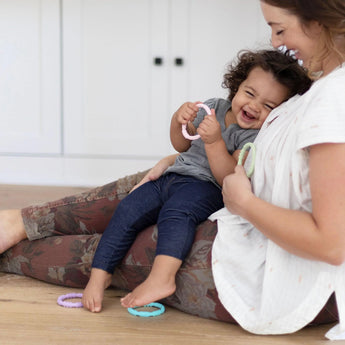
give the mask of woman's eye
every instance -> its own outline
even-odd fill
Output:
[[[255,95],[249,91],[245,91],[247,92],[245,93],[251,97],[252,97]]]
[[[277,36],[282,34],[284,30],[280,30],[276,32],[276,34]]]

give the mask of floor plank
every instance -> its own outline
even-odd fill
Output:
[[[101,344],[130,345],[162,344],[167,345],[263,345],[307,344],[316,345],[330,343],[324,337],[325,332],[329,329],[329,325],[308,328],[290,335],[274,336],[256,336],[244,331],[238,326],[212,320],[208,320],[189,315],[169,307],[162,316],[151,318],[143,318],[132,316],[120,305],[119,298],[123,293],[118,290],[111,288],[105,292],[104,309],[100,314],[93,314],[83,309],[65,308],[58,306],[56,302],[59,295],[68,293],[82,291],[53,285],[29,278],[15,275],[0,273],[0,344],[12,345],[17,344],[36,345],[41,344],[62,345],[97,345]],[[42,202],[59,198],[63,196],[83,191],[88,188],[22,186],[0,185],[0,209],[23,207],[35,202]],[[336,344],[345,345],[345,341],[337,341]]]

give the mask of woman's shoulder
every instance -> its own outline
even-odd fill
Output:
[[[332,72],[326,76],[316,81],[312,87],[313,90],[313,88],[317,90],[322,88],[324,92],[333,92],[339,90],[343,95],[343,88],[345,81],[345,65],[342,65],[337,68]]]
[[[302,113],[299,113],[298,132],[299,137],[297,147],[304,148],[312,145],[330,142],[345,143],[345,99],[344,95],[345,75],[345,67],[334,71],[328,75],[315,82],[311,89],[300,99],[304,102],[299,104]]]
[[[328,107],[337,107],[337,108],[345,106],[344,88],[345,82],[345,66],[335,70],[326,76],[321,78],[313,83],[312,87],[302,96],[299,102],[302,107],[305,106],[310,110],[311,108],[315,111],[324,110]]]

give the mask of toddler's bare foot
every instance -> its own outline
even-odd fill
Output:
[[[87,309],[92,312],[100,312],[102,308],[102,304],[104,296],[104,291],[111,283],[111,274],[103,270],[94,268],[92,268],[90,279],[83,293],[82,302],[83,306]]]
[[[18,243],[22,240],[27,238],[23,221],[21,214],[21,210],[17,209],[11,210],[4,210],[0,211],[0,254]]]
[[[121,305],[126,308],[132,308],[138,306],[142,306],[153,302],[158,301],[173,294],[176,290],[176,286],[174,276],[171,280],[164,283],[159,278],[157,279],[149,276],[146,280],[123,298],[121,300]]]

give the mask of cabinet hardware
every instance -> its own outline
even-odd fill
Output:
[[[154,60],[154,64],[159,66],[163,64],[163,58],[161,57],[155,57]]]
[[[176,57],[175,60],[175,65],[178,66],[182,66],[184,63],[183,58],[179,57]]]

